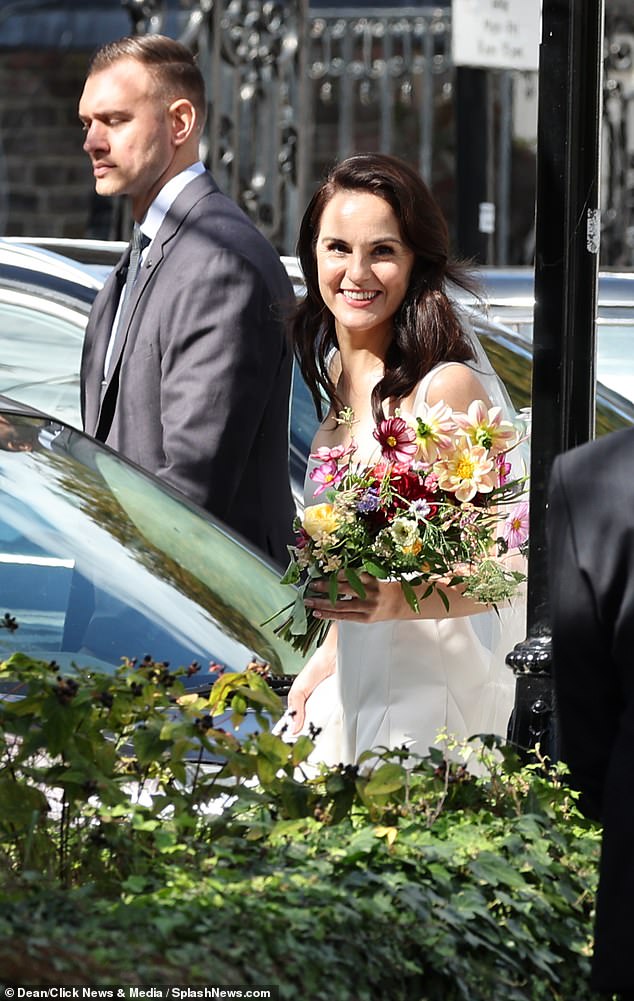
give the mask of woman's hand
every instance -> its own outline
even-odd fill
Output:
[[[338,597],[334,606],[328,595],[328,582],[323,580],[316,580],[310,584],[310,596],[306,595],[305,602],[306,606],[312,609],[317,618],[354,622],[368,623],[415,616],[408,606],[399,583],[381,581],[369,574],[363,573],[358,576],[365,590],[365,597],[360,599],[343,574],[338,579]],[[410,614],[406,615],[406,608]]]
[[[337,630],[334,624],[329,630],[324,642],[315,652],[295,679],[289,691],[287,701],[288,711],[293,715],[292,734],[297,734],[303,727],[306,713],[305,709],[306,701],[319,684],[334,673],[336,668]]]
[[[359,577],[365,589],[365,597],[360,599],[343,574],[338,577],[338,597],[334,605],[328,596],[328,581],[318,579],[311,584],[311,594],[305,598],[305,603],[317,618],[360,623],[370,623],[389,620],[410,619],[444,619],[476,614],[489,607],[463,595],[460,586],[451,586],[439,581],[432,593],[423,598],[429,587],[427,582],[414,589],[419,601],[419,611],[415,612],[410,606],[398,581],[379,580],[368,573],[361,573]],[[445,594],[449,605],[448,609],[439,594],[440,589]]]

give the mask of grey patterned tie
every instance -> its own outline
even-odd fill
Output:
[[[125,283],[122,294],[121,306],[118,312],[118,320],[116,328],[112,331],[104,364],[104,377],[110,372],[112,356],[116,354],[118,341],[125,329],[125,320],[132,291],[138,274],[142,252],[150,242],[149,238],[143,234],[139,225],[135,222],[130,247],[130,254]],[[101,389],[106,387],[105,377]]]
[[[124,291],[124,296],[120,314],[122,318],[128,305],[132,290],[134,286],[138,273],[142,252],[149,242],[149,238],[143,234],[139,225],[135,223],[133,228],[133,232],[131,242],[131,249]]]

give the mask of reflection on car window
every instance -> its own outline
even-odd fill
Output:
[[[80,418],[79,369],[85,319],[80,322],[37,308],[37,298],[31,296],[28,307],[0,298],[0,392],[47,413],[56,418],[78,426]]]
[[[289,600],[289,592],[279,584],[278,573],[247,548],[234,541],[227,532],[210,524],[209,520],[149,478],[140,477],[135,470],[110,453],[104,451],[96,454],[96,465],[108,487],[133,525],[143,547],[144,560],[152,553],[160,562],[152,564],[152,572],[159,574],[176,575],[176,584],[188,577],[188,587],[196,593],[200,602],[222,621],[226,630],[245,639],[256,627],[251,641],[261,646],[266,635],[266,658],[278,666],[292,656],[288,646],[277,638],[271,628],[261,629],[259,625]]]
[[[0,450],[0,610],[16,617],[20,628],[14,636],[0,629],[0,659],[18,649],[64,665],[71,662],[114,668],[123,656],[140,658],[147,654],[177,667],[198,661],[206,671],[210,661],[241,671],[254,653],[285,673],[289,668],[281,644],[258,626],[280,606],[280,590],[275,573],[198,514],[114,456],[100,450],[89,438],[67,429],[54,436],[43,421],[20,418],[22,432],[37,438],[30,451]],[[205,682],[201,674],[192,683]]]

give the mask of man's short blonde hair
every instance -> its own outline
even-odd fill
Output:
[[[204,80],[191,51],[181,43],[166,36],[152,34],[140,36],[127,36],[102,46],[93,54],[88,67],[88,76],[106,69],[121,59],[133,59],[146,66],[155,78],[161,96],[169,103],[184,97],[193,104],[202,125],[206,116],[207,106]]]

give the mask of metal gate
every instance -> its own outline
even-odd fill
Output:
[[[455,75],[451,59],[451,8],[433,6],[310,8],[308,0],[181,0],[186,12],[182,40],[197,50],[209,86],[210,112],[206,135],[210,167],[226,191],[239,201],[281,252],[292,253],[300,213],[326,167],[348,153],[371,149],[397,153],[416,165],[435,192],[450,221],[454,213],[455,145]],[[604,93],[603,216],[602,264],[634,268],[634,16],[626,5],[607,24]],[[531,258],[534,203],[534,144],[529,136],[522,144],[514,134],[517,106],[529,94],[536,103],[537,74],[490,71],[489,106],[491,199],[497,206],[497,238],[490,241],[490,263],[528,262]],[[126,0],[139,32],[161,30],[163,4],[154,0]]]

